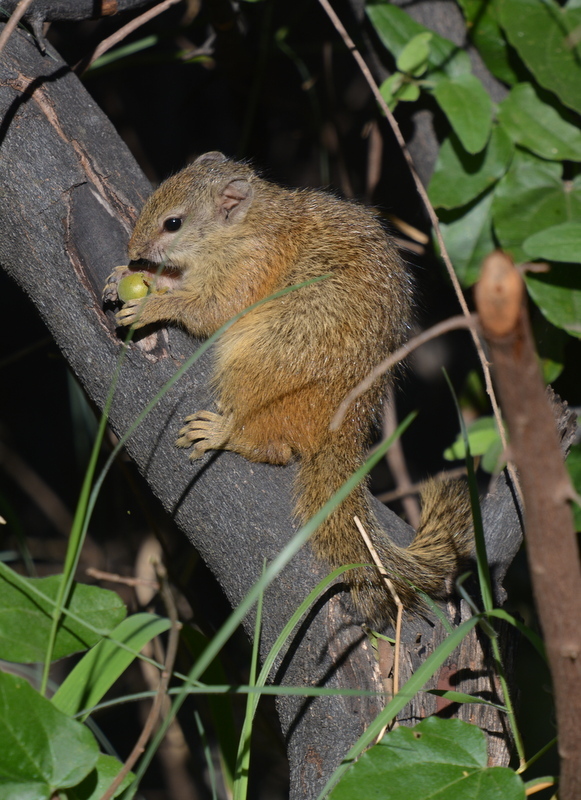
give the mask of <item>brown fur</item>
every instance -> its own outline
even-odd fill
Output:
[[[163,264],[160,285],[169,291],[126,303],[117,315],[119,324],[140,326],[159,321],[178,323],[195,336],[208,336],[239,311],[281,289],[329,273],[328,278],[261,305],[233,324],[218,342],[214,380],[219,413],[201,411],[188,418],[176,444],[193,448],[192,459],[211,449],[230,449],[253,461],[285,464],[296,455],[300,463],[297,491],[297,513],[306,522],[363,462],[389,377],[381,379],[352,406],[339,432],[329,432],[330,421],[341,400],[374,366],[408,338],[413,297],[410,276],[395,247],[375,216],[362,206],[319,191],[285,189],[261,179],[249,166],[226,159],[221,153],[208,153],[162,184],[145,205],[128,245],[131,260],[148,262],[152,271]],[[410,548],[398,548],[380,530],[370,509],[366,489],[361,484],[314,534],[314,551],[332,566],[371,560],[352,519],[356,514],[367,529],[406,606],[413,606],[418,599],[410,583],[432,595],[442,594],[445,581],[471,549],[470,512],[464,489],[445,484],[427,489],[425,517]],[[371,622],[382,623],[393,614],[393,602],[374,568],[350,573],[355,601]],[[117,283],[130,269],[118,268],[111,277],[105,295],[114,299]],[[167,219],[178,220],[179,230],[163,229]]]

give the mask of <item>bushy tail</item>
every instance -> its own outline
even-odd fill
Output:
[[[460,563],[471,554],[473,541],[472,516],[467,486],[464,481],[430,481],[422,494],[422,520],[408,549],[396,545],[379,526],[371,509],[369,493],[364,483],[360,484],[315,532],[312,542],[316,554],[333,568],[350,563],[368,563],[373,560],[354,522],[354,516],[358,517],[369,536],[405,609],[412,609],[421,604],[416,588],[435,598],[445,596],[447,580],[457,572]],[[360,466],[362,449],[356,438],[340,431],[329,436],[325,444],[314,454],[303,456],[298,477],[297,511],[303,523],[311,518]],[[394,618],[395,603],[377,569],[365,568],[346,573],[345,579],[350,584],[355,605],[372,625],[381,625]]]

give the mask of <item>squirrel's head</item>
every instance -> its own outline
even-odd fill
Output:
[[[132,261],[143,260],[182,270],[186,268],[196,250],[208,246],[207,239],[228,231],[232,233],[236,227],[242,223],[252,203],[254,192],[253,183],[260,179],[248,165],[230,160],[218,152],[209,152],[199,157],[191,164],[162,183],[147,201],[138,219],[129,243],[129,256]]]

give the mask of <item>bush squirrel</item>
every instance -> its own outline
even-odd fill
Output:
[[[161,270],[158,285],[166,291],[127,301],[115,316],[119,325],[140,327],[155,322],[177,323],[196,337],[208,337],[239,311],[283,288],[329,273],[327,278],[260,305],[233,324],[216,344],[214,382],[218,413],[202,410],[186,418],[176,445],[192,449],[192,460],[211,450],[232,450],[252,461],[283,465],[298,456],[297,515],[301,522],[309,520],[364,461],[374,423],[378,418],[389,376],[379,380],[353,404],[338,431],[330,432],[330,421],[343,397],[380,361],[407,339],[412,315],[413,289],[410,275],[395,246],[373,213],[358,203],[342,200],[321,191],[283,188],[261,178],[249,165],[230,160],[220,153],[210,151],[161,184],[145,204],[129,242],[129,257],[137,269]],[[424,493],[422,521],[409,548],[395,546],[374,520],[366,487],[360,484],[318,529],[311,540],[316,554],[332,567],[350,563],[368,563],[372,560],[352,518],[359,516],[406,608],[418,607],[417,588],[433,596],[443,596],[446,581],[472,549],[472,519],[466,487],[458,482],[431,482]],[[376,569],[369,567],[346,573],[356,605],[372,624],[381,625],[393,617],[394,603]],[[103,298],[115,302],[117,284],[132,268],[119,266],[110,276]]]

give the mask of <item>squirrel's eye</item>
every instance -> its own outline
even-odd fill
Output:
[[[165,220],[163,224],[164,229],[169,232],[175,232],[179,230],[182,224],[182,219],[178,217],[173,217]]]

